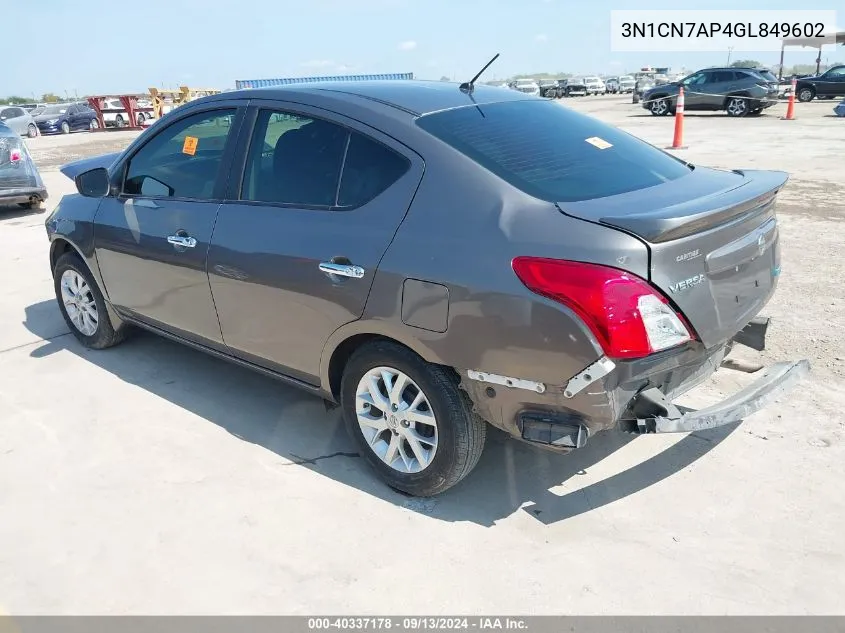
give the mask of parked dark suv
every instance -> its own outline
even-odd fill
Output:
[[[741,117],[750,114],[758,114],[778,101],[778,82],[763,75],[766,71],[753,68],[710,68],[693,73],[680,81],[656,86],[644,92],[642,96],[642,107],[659,116],[674,113],[679,87],[684,86],[685,110],[725,110],[729,116]]]
[[[824,98],[831,98],[845,96],[845,65],[839,65],[830,68],[825,72],[817,76],[811,76],[798,79],[796,89],[796,95],[799,101],[804,102],[812,101],[815,97]]]

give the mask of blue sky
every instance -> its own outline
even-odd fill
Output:
[[[610,73],[636,69],[644,65],[696,68],[726,62],[727,53],[613,53],[610,49],[610,11],[614,9],[835,9],[837,2],[802,4],[785,0],[715,0],[694,4],[657,0],[336,0],[146,0],[128,2],[124,0],[21,0],[3,8],[4,23],[30,25],[37,11],[37,26],[18,30],[22,63],[5,64],[0,71],[0,94],[40,95],[45,92],[89,94],[146,91],[150,86],[173,87],[184,84],[198,87],[231,88],[235,80],[348,73],[413,72],[419,77],[438,79],[443,75],[467,80],[496,52],[503,54],[484,79],[536,72]],[[787,50],[786,64],[814,62],[814,51]],[[845,61],[845,47],[827,47],[822,59]],[[738,55],[776,65],[778,52]],[[125,11],[123,18],[114,19],[122,7]]]

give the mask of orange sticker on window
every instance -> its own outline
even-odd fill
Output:
[[[198,142],[198,137],[186,136],[184,140],[183,146],[182,153],[192,156],[196,153]]]

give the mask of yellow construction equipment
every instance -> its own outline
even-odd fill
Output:
[[[220,93],[222,91],[215,89],[207,89],[191,88],[187,86],[182,86],[177,90],[173,90],[153,88],[149,89],[153,108],[154,118],[159,118],[171,110],[185,103],[192,101],[201,97]]]

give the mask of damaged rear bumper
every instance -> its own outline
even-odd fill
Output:
[[[641,433],[679,433],[706,430],[738,422],[761,409],[791,389],[809,373],[810,365],[806,359],[792,362],[780,362],[767,367],[757,380],[726,399],[709,407],[693,411],[685,411],[665,399],[658,389],[650,389],[639,394],[632,406],[632,410],[648,408],[652,409],[651,415],[637,416],[634,420],[622,420],[623,430]]]

